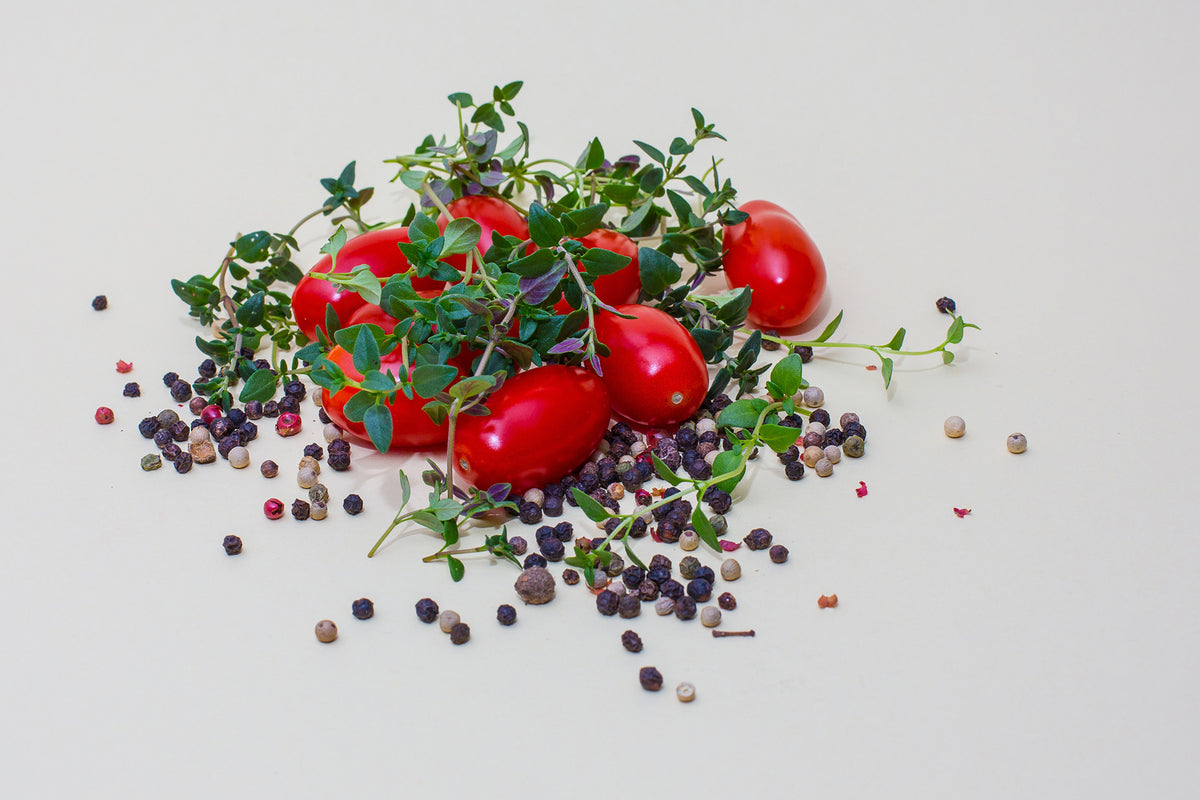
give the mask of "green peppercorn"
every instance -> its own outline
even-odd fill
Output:
[[[162,460],[159,454],[147,454],[141,458],[141,468],[145,471],[152,471],[161,468],[162,464]]]
[[[862,457],[864,450],[864,439],[856,434],[847,437],[842,444],[843,453],[847,456],[854,458]]]

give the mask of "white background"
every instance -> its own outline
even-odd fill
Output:
[[[1192,3],[879,3],[244,3],[23,4],[6,12],[0,54],[6,336],[0,585],[0,790],[6,797],[538,796],[1187,797],[1194,793],[1198,734],[1195,482],[1195,271],[1200,253],[1196,99],[1200,15]],[[824,251],[830,296],[815,329],[844,307],[846,341],[884,342],[903,324],[913,345],[938,344],[948,321],[932,305],[944,293],[976,324],[952,368],[924,358],[899,363],[890,393],[863,360],[835,353],[807,369],[834,411],[858,410],[870,432],[866,458],[843,462],[833,478],[789,484],[766,462],[729,521],[736,535],[762,524],[792,549],[785,567],[746,551],[728,628],[755,627],[757,638],[714,640],[695,622],[601,618],[579,586],[502,630],[494,607],[514,600],[512,567],[473,560],[461,585],[419,559],[437,546],[420,532],[398,538],[371,561],[364,557],[397,503],[396,459],[357,451],[354,470],[327,478],[335,499],[358,490],[368,512],[302,524],[262,518],[264,498],[301,496],[289,477],[301,443],[264,434],[251,453],[283,465],[275,483],[219,465],[143,474],[136,420],[171,404],[158,376],[195,369],[195,329],[167,280],[213,270],[236,232],[285,229],[322,200],[318,182],[357,158],[361,185],[377,186],[376,219],[408,202],[381,161],[453,126],[447,95],[522,79],[517,108],[538,153],[572,160],[595,134],[614,155],[689,133],[696,105],[730,140],[710,150],[746,198],[770,198],[794,211]],[[411,613],[424,595],[462,613],[474,636],[459,649]],[[640,665],[659,666],[668,688],[647,694],[636,683]],[[318,645],[311,626],[327,616],[342,629],[336,645]],[[626,626],[640,630],[647,650],[631,656],[617,642]],[[967,419],[968,435],[953,442],[940,433],[948,413]],[[354,621],[349,603],[364,595],[376,601],[376,619]],[[219,544],[227,531],[242,535],[246,553],[228,559]],[[1030,438],[1026,455],[1008,455],[1003,442],[1016,429]],[[679,704],[669,690],[684,679],[698,687],[694,704]],[[114,407],[119,423],[102,429],[90,417],[98,404]],[[327,231],[305,228],[306,266]],[[126,379],[141,381],[142,399],[120,397]],[[835,591],[838,609],[817,610],[816,597]],[[110,298],[104,314],[88,307],[96,293]],[[135,362],[130,376],[114,373],[117,358]]]

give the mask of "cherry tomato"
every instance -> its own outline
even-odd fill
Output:
[[[598,229],[578,240],[589,248],[599,247],[631,258],[630,264],[615,273],[600,276],[595,280],[593,288],[598,298],[609,305],[616,306],[633,302],[637,297],[641,287],[636,244],[628,237],[616,231],[607,229]],[[565,298],[559,300],[554,307],[557,314],[568,314],[573,310]]]
[[[492,231],[508,236],[516,236],[523,240],[528,238],[528,227],[526,221],[514,208],[504,201],[494,197],[484,196],[465,196],[448,204],[447,208],[454,218],[470,218],[481,226],[481,235],[477,246],[481,255],[485,254],[492,244]],[[442,260],[460,270],[466,270],[466,254],[455,254]],[[444,231],[449,222],[445,216],[439,216],[438,223],[439,229]]]
[[[409,242],[407,228],[391,228],[368,232],[350,239],[338,253],[336,273],[350,272],[354,267],[364,264],[368,265],[372,273],[383,279],[408,270],[410,266],[397,245],[401,242]],[[329,282],[306,275],[297,285],[292,297],[293,316],[302,332],[310,339],[316,339],[316,327],[324,327],[326,304],[332,302],[340,323],[344,326],[355,310],[365,304],[365,300],[352,290],[340,288]],[[446,284],[431,278],[419,278],[414,276],[412,280],[415,290],[434,292],[439,291]],[[308,273],[328,273],[332,265],[332,260],[327,254],[318,261]]]
[[[642,427],[675,425],[691,417],[700,407],[708,390],[709,381],[708,370],[698,345],[684,326],[668,314],[655,308],[635,304],[619,306],[617,311],[636,317],[628,320],[606,312],[597,315],[595,324],[598,340],[610,349],[610,356],[600,358],[604,382],[609,391],[614,412]]]
[[[445,443],[448,436],[448,424],[436,425],[423,410],[423,405],[428,401],[416,395],[410,400],[401,391],[390,406],[393,428],[390,449],[428,447]],[[343,409],[346,404],[359,390],[354,387],[346,387],[331,396],[328,390],[322,389],[322,405],[330,419],[350,435],[366,444],[372,444],[362,422],[353,422],[346,418]],[[352,355],[339,346],[334,346],[327,357],[339,366],[350,379],[362,380],[362,375],[354,368]],[[381,370],[395,375],[401,369],[402,357],[398,347],[390,353],[381,357]]]
[[[477,487],[485,488],[496,483],[511,483],[514,492],[519,493],[559,479],[587,459],[605,433],[610,417],[609,395],[602,381],[591,372],[578,367],[551,365],[527,371],[508,379],[487,401],[489,416],[459,416],[455,435],[454,454],[456,468],[464,478]]]
[[[373,324],[378,326],[386,333],[392,333],[399,320],[389,315],[379,306],[372,304],[366,304],[355,310],[346,323],[346,327],[358,324]],[[460,353],[448,359],[448,363],[458,367],[462,373],[470,373],[473,359],[482,354],[482,350],[460,348]],[[432,328],[435,333],[438,327],[433,324]]]
[[[751,216],[747,221],[725,229],[723,236],[723,262],[726,281],[731,288],[751,287],[752,295],[748,318],[762,328],[789,328],[804,322],[820,304],[826,285],[826,271],[822,257],[812,240],[796,218],[784,209],[768,201],[756,200],[744,204],[740,209]]]

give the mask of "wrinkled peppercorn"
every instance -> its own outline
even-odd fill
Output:
[[[305,446],[303,452],[305,456],[313,457],[319,461],[324,457],[324,451],[322,447],[314,442]]]
[[[767,530],[763,528],[755,528],[743,539],[743,543],[751,550],[761,550],[769,548],[773,538],[771,533]]]
[[[562,577],[566,585],[575,585],[579,583],[580,579],[580,575],[576,570],[568,568],[563,570]]]
[[[674,614],[681,620],[687,621],[693,619],[697,612],[697,605],[694,599],[687,595],[683,595],[675,599]]]
[[[618,603],[618,613],[622,618],[629,619],[634,618],[640,615],[641,601],[638,595],[626,593],[620,596]]]
[[[953,314],[956,310],[956,304],[954,300],[948,297],[942,297],[935,301],[935,306],[940,313]]]
[[[173,461],[175,470],[180,474],[184,474],[190,471],[193,465],[193,458],[189,453],[181,452]]]
[[[650,691],[659,691],[663,683],[663,675],[654,667],[648,666],[642,668],[639,672],[639,680],[643,689]]]
[[[515,608],[508,604],[501,604],[497,610],[497,619],[500,624],[504,626],[510,626],[515,623],[517,616]]]
[[[532,567],[536,567],[545,568],[548,563],[545,557],[538,553],[529,553],[526,557],[523,563],[523,568],[528,569]]]
[[[688,582],[686,590],[688,595],[698,603],[706,602],[711,598],[712,590],[712,584],[707,580],[701,578],[697,578]]]
[[[336,471],[344,471],[349,469],[351,460],[349,452],[343,451],[334,451],[331,449],[328,455],[327,462],[330,468]]]
[[[301,521],[306,520],[310,517],[311,509],[310,504],[306,501],[299,499],[295,499],[291,507],[291,514],[295,519]]]
[[[176,380],[170,387],[170,393],[173,399],[180,403],[187,402],[192,396],[192,388],[190,384],[183,380]]]
[[[237,555],[241,553],[243,548],[243,543],[239,536],[233,535],[226,535],[223,540],[223,547],[227,555]]]
[[[539,605],[550,602],[555,597],[555,584],[552,574],[542,566],[527,566],[515,581],[514,587],[519,597],[527,604]],[[566,579],[566,571],[563,578]]]
[[[639,635],[635,632],[631,630],[626,630],[621,636],[621,645],[628,651],[634,653],[640,653],[643,649],[643,643]]]
[[[540,543],[540,553],[550,562],[556,562],[562,560],[565,555],[565,547],[563,543],[553,536],[549,536]]]
[[[466,623],[458,622],[450,629],[450,639],[453,644],[458,645],[466,643],[470,638],[470,628]]]
[[[139,383],[135,382],[130,382],[125,384],[123,391],[123,396],[132,398],[141,396]]]
[[[343,507],[346,513],[352,515],[356,515],[362,512],[363,508],[363,502],[360,496],[356,494],[351,494],[346,496],[343,502]]]
[[[609,616],[617,615],[620,599],[616,593],[608,589],[604,589],[597,594],[596,599],[596,605],[597,609],[602,615]]]
[[[138,429],[142,436],[148,439],[153,439],[156,433],[159,429],[159,424],[156,417],[146,417],[141,420],[138,425]]]
[[[415,609],[418,619],[427,624],[431,624],[438,618],[439,614],[438,604],[433,600],[429,598],[423,598],[415,604]]]
[[[374,614],[374,606],[371,600],[367,598],[361,598],[352,602],[352,614],[356,619],[363,620],[370,619]]]
[[[107,308],[108,302],[105,295],[96,295],[91,304],[94,310],[99,311],[105,310]]]

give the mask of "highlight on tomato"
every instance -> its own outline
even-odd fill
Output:
[[[629,319],[602,311],[595,318],[596,339],[610,350],[609,355],[600,357],[602,379],[609,392],[613,411],[630,422],[642,427],[674,426],[691,417],[703,402],[709,386],[708,369],[699,347],[687,329],[669,314],[653,307],[631,304],[617,307],[618,312],[633,317]]]
[[[488,398],[487,407],[491,413],[486,416],[460,416],[455,433],[453,456],[456,470],[467,482],[483,489],[496,483],[511,483],[513,492],[519,493],[557,480],[577,467],[591,455],[606,431],[611,415],[609,395],[604,383],[592,372],[575,366],[549,365],[526,371],[508,379]]]
[[[722,242],[724,275],[729,288],[750,287],[752,292],[748,319],[761,327],[781,329],[800,325],[815,311],[823,296],[826,285],[826,269],[821,254],[797,218],[778,205],[765,200],[754,200],[741,205],[740,210],[750,215],[747,221],[725,228]]]

